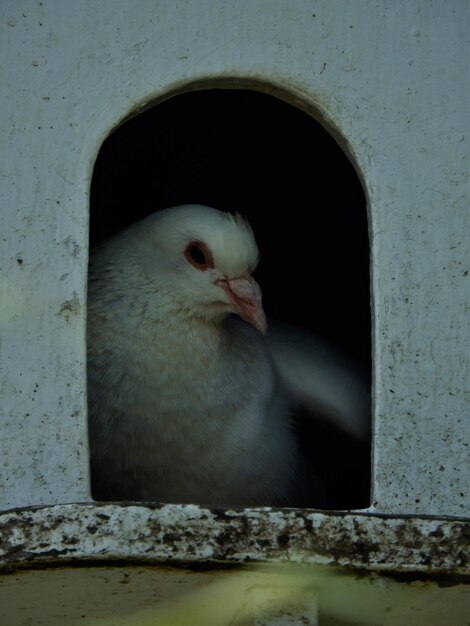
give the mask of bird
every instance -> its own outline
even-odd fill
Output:
[[[369,427],[368,392],[353,369],[342,365],[320,341],[289,328],[268,325],[262,302],[261,288],[253,276],[259,260],[259,250],[250,223],[242,216],[195,203],[158,210],[96,246],[90,253],[87,326],[87,382],[92,495],[95,500],[192,503],[207,506],[293,506],[299,501],[299,494],[322,489],[321,483],[306,470],[293,425],[293,409],[298,403],[314,413],[322,413],[353,437],[365,437]]]

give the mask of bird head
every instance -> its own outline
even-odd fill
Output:
[[[267,326],[263,307],[260,287],[251,275],[258,263],[258,250],[252,229],[247,221],[238,214],[234,215],[201,205],[185,205],[157,211],[129,229],[130,240],[137,244],[131,247],[142,255],[147,277],[155,276],[160,291],[166,293],[178,306],[192,315],[213,321],[223,318],[230,314],[238,315],[264,334]]]

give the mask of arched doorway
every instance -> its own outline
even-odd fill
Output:
[[[249,89],[231,89],[189,91],[172,97],[128,120],[105,140],[97,158],[91,188],[90,239],[93,244],[158,209],[184,203],[198,203],[245,215],[254,229],[261,255],[256,277],[262,288],[267,317],[295,325],[324,338],[357,363],[370,382],[371,360],[369,286],[369,251],[366,200],[358,175],[345,153],[328,131],[308,113],[274,96]],[[370,504],[370,445],[353,442],[331,426],[318,422],[313,428],[300,419],[301,440],[306,442],[306,452],[328,485],[329,499],[313,505],[324,508],[364,508]]]

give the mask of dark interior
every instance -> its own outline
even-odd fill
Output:
[[[261,255],[256,277],[262,288],[264,305],[268,318],[285,321],[325,338],[357,363],[370,383],[371,365],[369,275],[369,246],[365,195],[358,177],[348,158],[333,138],[313,117],[273,96],[245,89],[208,89],[175,96],[122,124],[103,144],[96,162],[91,189],[90,234],[91,245],[158,209],[186,203],[206,204],[220,209],[245,214],[254,229]],[[320,421],[313,425],[297,415],[297,423],[304,452],[327,485],[328,496],[304,504],[325,509],[363,508],[370,504],[370,445],[353,441],[333,427]]]

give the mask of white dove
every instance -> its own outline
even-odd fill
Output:
[[[367,432],[367,393],[353,372],[337,364],[324,349],[289,332],[266,332],[267,326],[259,286],[252,276],[258,260],[258,250],[251,227],[243,218],[200,205],[186,205],[158,211],[97,247],[91,255],[88,296],[88,371],[89,431],[93,498],[100,500],[142,500],[236,506],[287,505],[303,486],[303,468],[291,421],[291,408],[297,401],[327,413],[342,427],[356,435]]]

